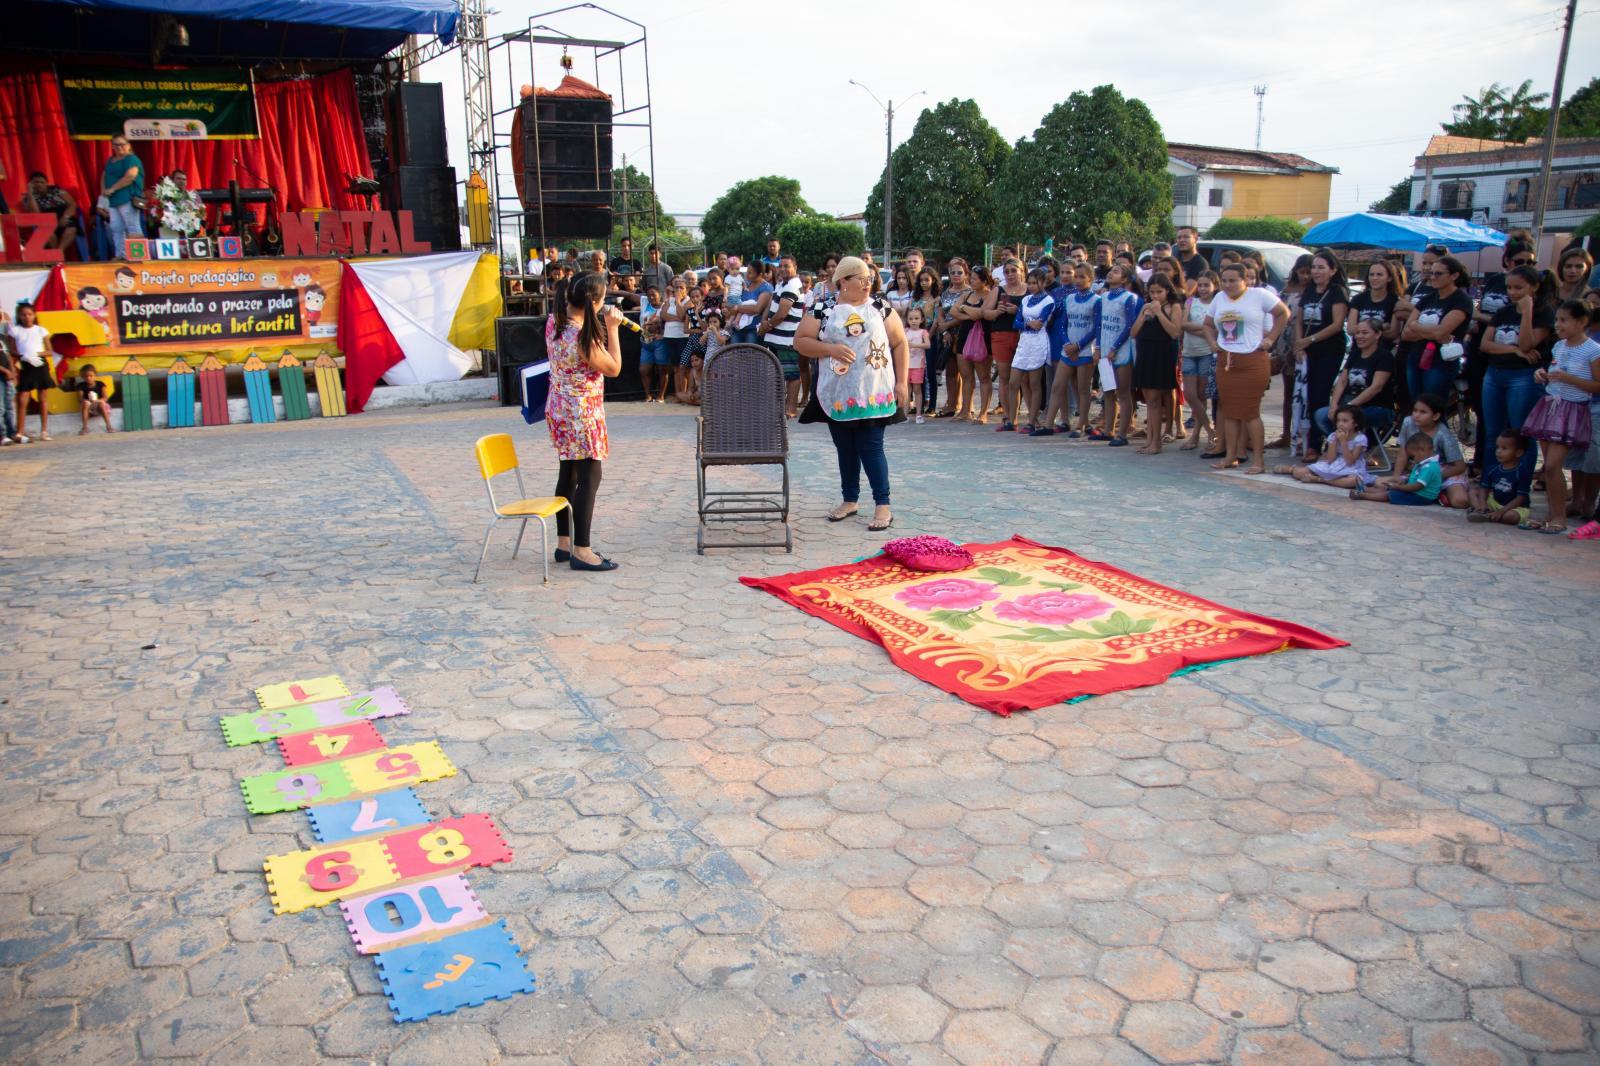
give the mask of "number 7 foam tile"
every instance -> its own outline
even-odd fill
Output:
[[[427,741],[359,755],[349,758],[255,775],[241,780],[240,785],[249,811],[254,814],[269,814],[340,800],[350,796],[388,791],[398,785],[431,781],[454,775],[457,771],[436,741]]]
[[[231,747],[267,741],[283,735],[363,720],[376,719],[410,714],[409,707],[392,686],[383,687],[334,699],[258,712],[252,712],[222,717],[220,723],[225,741]]]
[[[459,1009],[535,990],[535,980],[503,920],[428,942],[401,946],[376,954],[375,960],[395,1022],[419,1021],[431,1015],[449,1014]]]
[[[385,739],[370,721],[360,720],[349,724],[334,726],[278,737],[276,743],[286,765],[293,767],[312,765],[387,748]]]
[[[452,874],[424,882],[401,886],[339,901],[339,905],[358,952],[370,955],[421,938],[436,939],[442,933],[484,921],[488,916],[463,875]]]
[[[268,857],[263,865],[275,914],[291,913],[331,903],[346,897],[366,893],[394,883],[398,879],[381,839],[372,839]]]
[[[311,807],[307,811],[314,834],[319,842],[328,843],[379,832],[427,824],[434,820],[411,787],[403,787],[369,797]]]
[[[342,679],[335,674],[320,677],[266,685],[253,690],[261,710],[272,710],[294,705],[317,702],[350,694]]]

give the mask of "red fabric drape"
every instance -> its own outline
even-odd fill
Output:
[[[338,336],[339,346],[345,357],[346,408],[351,413],[361,412],[383,374],[403,360],[404,354],[352,266],[347,261],[343,266],[340,283]]]
[[[260,139],[235,141],[136,141],[133,150],[145,165],[147,190],[176,167],[186,170],[191,188],[223,188],[232,179],[247,187],[269,186],[276,191],[279,210],[312,208],[363,209],[366,203],[345,191],[350,174],[372,174],[351,72],[339,70],[300,81],[265,82],[255,86]],[[69,136],[53,66],[8,55],[8,72],[0,76],[0,160],[6,172],[0,187],[14,211],[25,189],[29,172],[39,170],[74,195],[87,217],[91,212],[110,147],[103,141],[73,141]]]

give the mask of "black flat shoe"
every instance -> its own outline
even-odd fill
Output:
[[[587,563],[573,556],[569,561],[570,569],[577,571],[600,572],[614,571],[619,568],[619,564],[611,560],[603,558],[598,564]]]
[[[571,559],[571,553],[567,550],[558,548],[554,550],[553,560],[558,563],[567,562]]]
[[[1205,452],[1200,454],[1199,458],[1206,460],[1210,460],[1222,458],[1226,453],[1222,451],[1216,451],[1214,452]]]

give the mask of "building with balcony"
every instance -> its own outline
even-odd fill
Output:
[[[1474,220],[1501,230],[1531,226],[1539,196],[1545,199],[1545,230],[1566,233],[1600,209],[1600,138],[1559,138],[1556,143],[1549,186],[1542,189],[1540,181],[1543,141],[1505,142],[1436,134],[1413,165],[1410,213]]]
[[[1193,226],[1203,232],[1222,217],[1283,216],[1311,226],[1328,218],[1332,176],[1339,170],[1293,154],[1168,142],[1168,172],[1173,181],[1173,226]]]

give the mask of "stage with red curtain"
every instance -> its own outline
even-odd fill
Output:
[[[274,190],[279,211],[325,208],[348,210],[366,209],[365,200],[346,192],[350,175],[372,175],[353,78],[349,69],[339,69],[302,79],[256,82],[255,91],[260,137],[253,140],[179,141],[134,141],[134,152],[144,164],[147,195],[158,181],[177,167],[186,172],[190,189],[225,188],[231,179],[248,188],[265,186]],[[40,171],[74,196],[87,218],[92,214],[103,168],[111,153],[108,140],[74,140],[70,137],[53,65],[24,57],[7,54],[4,74],[0,72],[0,160],[5,173],[0,189],[14,211],[25,193],[29,172]],[[68,259],[76,258],[76,249],[67,249]]]

